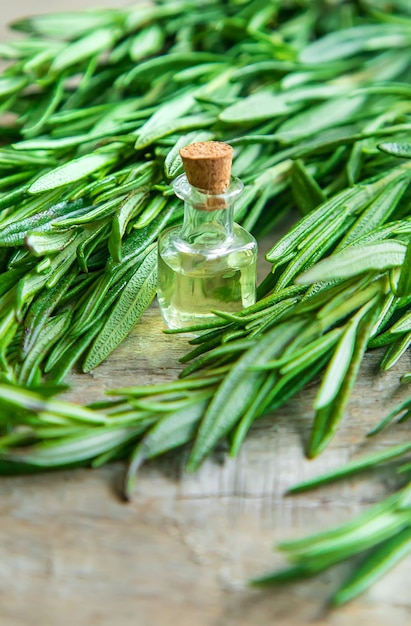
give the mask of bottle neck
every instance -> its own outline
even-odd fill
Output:
[[[199,207],[188,201],[184,203],[184,218],[181,233],[182,238],[192,245],[212,246],[220,244],[232,237],[233,231],[233,205],[214,210],[208,210]]]
[[[203,247],[209,247],[218,246],[231,239],[233,232],[234,201],[241,194],[243,186],[240,180],[234,179],[227,190],[220,194],[210,194],[194,187],[189,184],[184,173],[176,179],[173,184],[176,195],[184,201],[184,218],[180,236],[191,245],[199,245]]]

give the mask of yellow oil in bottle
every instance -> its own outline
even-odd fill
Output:
[[[158,298],[161,311],[168,326],[174,328],[195,325],[213,318],[212,310],[220,310],[228,312],[235,312],[254,303],[256,291],[256,248],[253,238],[236,224],[236,246],[229,248],[224,252],[214,251],[177,250],[172,246],[163,247],[160,242],[158,265]],[[238,246],[240,240],[242,247]]]

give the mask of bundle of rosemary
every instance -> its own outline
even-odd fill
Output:
[[[235,455],[253,422],[282,404],[316,376],[321,376],[308,455],[317,456],[337,431],[366,349],[386,346],[381,366],[389,369],[411,344],[410,310],[411,216],[409,188],[411,165],[410,71],[411,11],[401,0],[390,2],[390,12],[382,0],[346,3],[243,0],[178,0],[131,8],[35,17],[14,24],[25,36],[0,47],[0,55],[9,62],[0,79],[2,145],[0,149],[0,398],[4,408],[1,444],[0,472],[29,471],[82,464],[98,465],[121,456],[130,459],[124,494],[129,497],[137,469],[145,460],[192,442],[189,469],[194,470],[227,435]],[[259,287],[259,302],[235,315],[217,312],[215,323],[190,329],[199,332],[180,380],[168,384],[112,391],[118,399],[83,408],[51,397],[76,362],[87,372],[97,366],[124,339],[154,298],[156,286],[155,240],[161,229],[182,219],[169,182],[180,170],[179,148],[207,138],[228,141],[236,150],[234,173],[245,181],[245,191],[237,207],[236,219],[258,236],[270,232],[284,213],[298,208],[303,216],[267,255],[273,269]],[[289,574],[266,577],[264,583],[310,575],[368,548],[376,549],[336,599],[342,602],[361,590],[411,546],[409,486],[352,525],[287,547],[298,564]],[[346,474],[411,452],[411,443],[342,471]],[[405,460],[401,472],[409,477],[410,465]],[[399,409],[408,418],[410,402]]]

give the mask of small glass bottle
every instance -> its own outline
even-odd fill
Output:
[[[184,218],[182,226],[172,227],[161,234],[158,245],[158,301],[163,318],[169,328],[182,328],[215,319],[212,310],[235,312],[253,304],[256,298],[256,278],[257,244],[255,238],[242,227],[233,222],[233,204],[244,188],[240,180],[231,178],[232,148],[225,143],[209,141],[192,144],[180,151],[186,173],[178,177],[173,184],[176,195],[184,201]]]

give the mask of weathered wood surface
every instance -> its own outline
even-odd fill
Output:
[[[180,626],[291,626],[302,624],[341,626],[407,626],[411,619],[411,559],[405,560],[367,593],[350,605],[329,613],[325,601],[347,573],[343,567],[311,582],[262,592],[247,588],[247,579],[284,564],[283,557],[272,548],[276,542],[341,523],[393,490],[393,479],[382,475],[365,480],[356,479],[293,498],[284,498],[285,489],[297,482],[335,467],[364,452],[400,442],[409,431],[410,423],[392,428],[374,440],[364,441],[365,432],[409,391],[398,386],[399,372],[409,369],[408,356],[397,370],[378,374],[378,352],[367,357],[342,428],[327,452],[313,463],[304,458],[303,448],[310,428],[315,387],[306,390],[286,406],[255,426],[236,460],[207,461],[197,474],[184,474],[182,457],[175,455],[146,465],[141,471],[132,503],[125,506],[117,496],[124,469],[120,463],[97,470],[76,470],[26,477],[1,478],[0,485],[0,626],[153,626],[176,623]],[[131,384],[171,380],[179,373],[178,358],[188,349],[185,337],[162,335],[162,321],[154,305],[124,344],[106,362],[89,375],[72,375],[71,399],[84,403],[101,397],[106,389]],[[0,20],[3,24],[20,15],[50,10],[50,2],[17,0],[2,7]],[[61,1],[53,3],[53,10],[115,3],[99,0]]]

